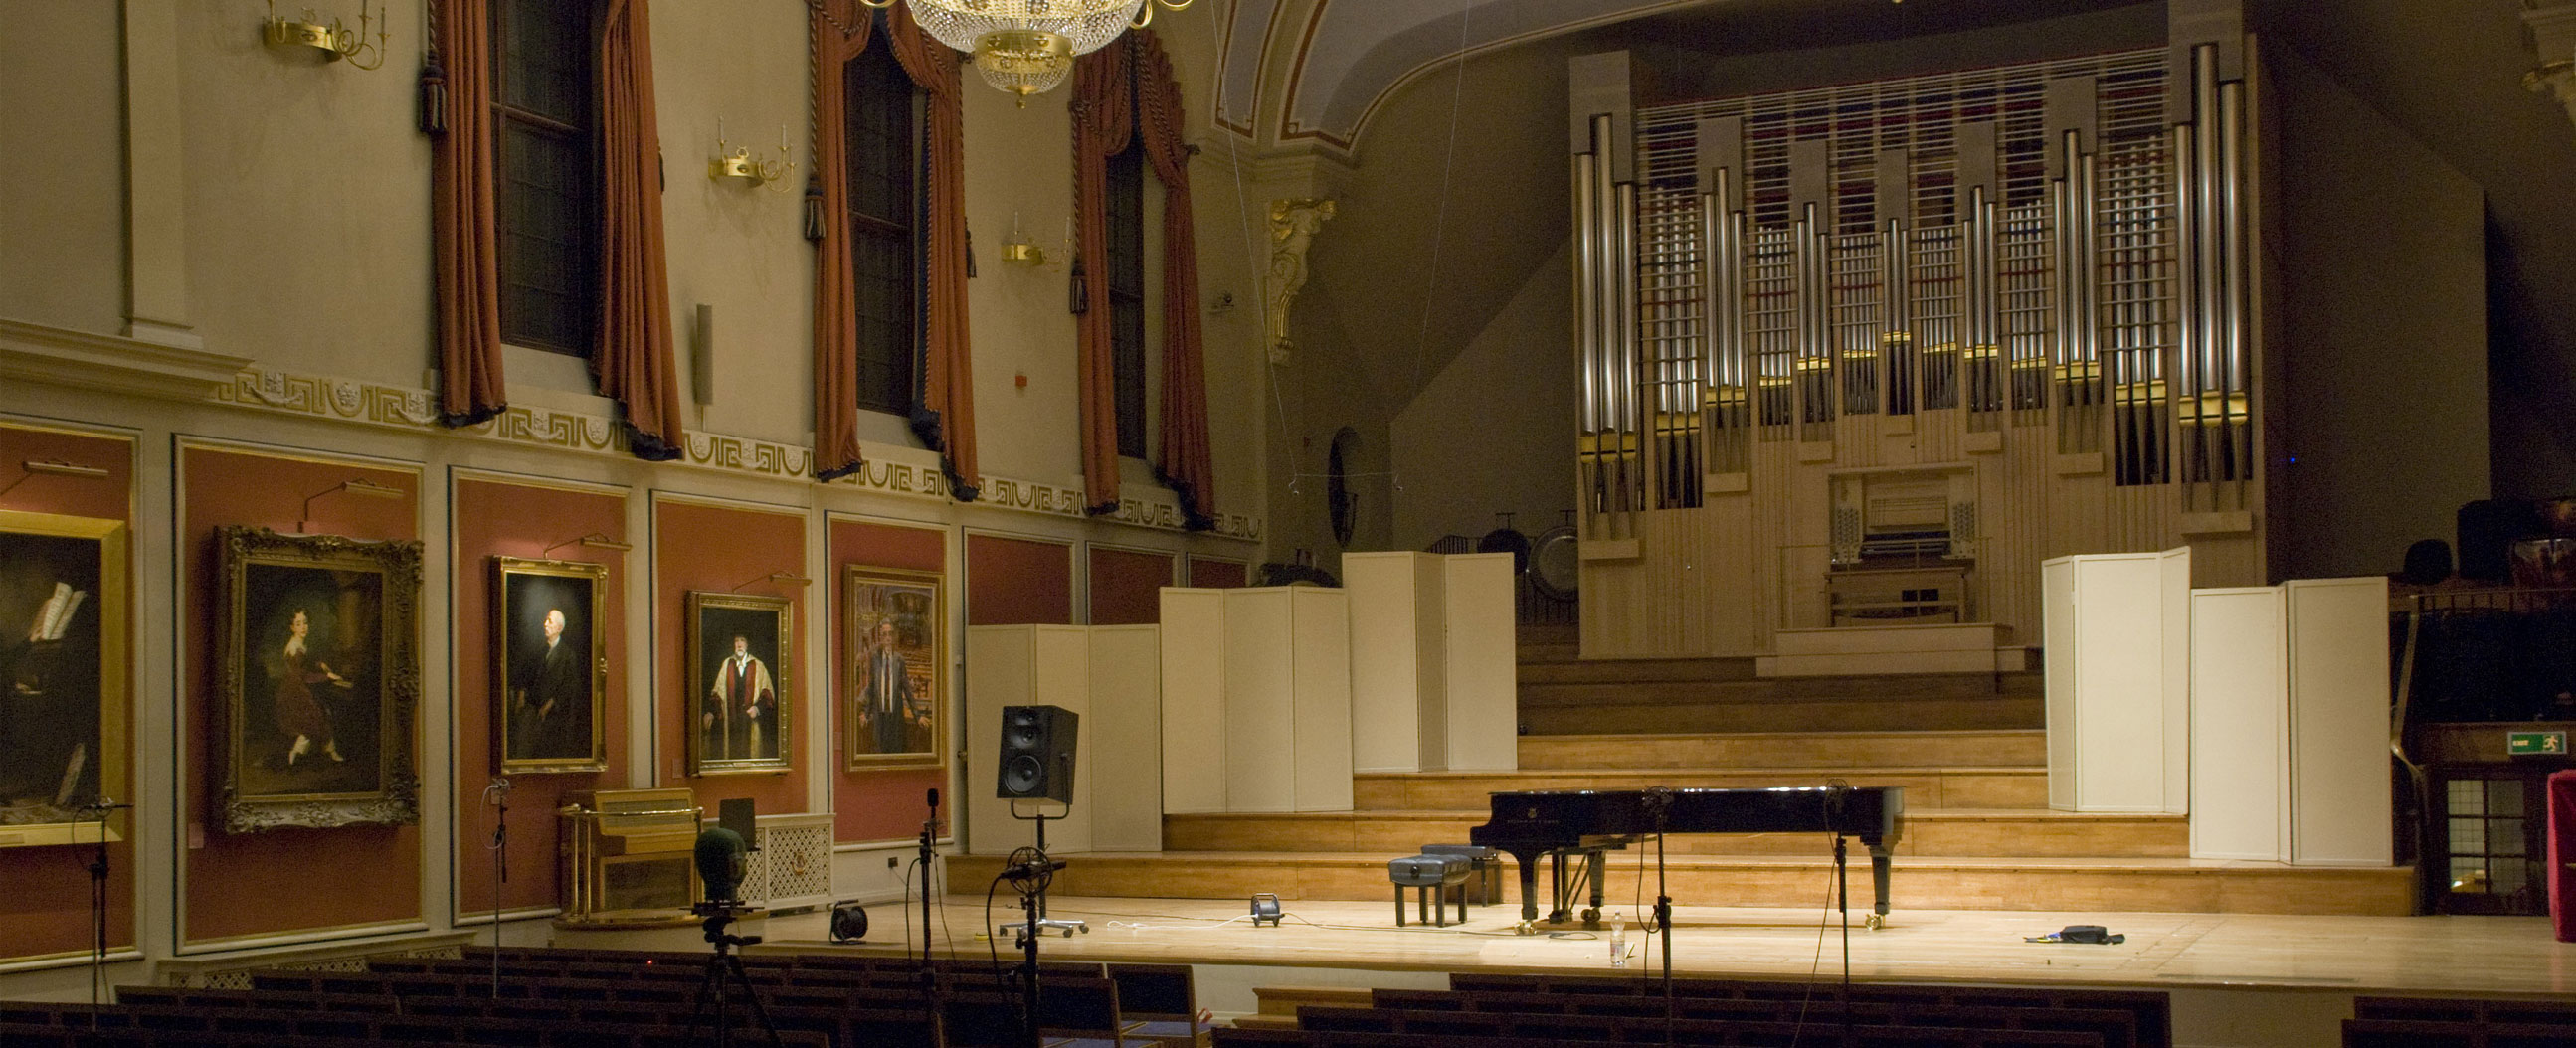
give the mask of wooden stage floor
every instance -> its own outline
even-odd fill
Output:
[[[2092,984],[2141,988],[2334,991],[2341,998],[2356,994],[2523,995],[2576,994],[2576,944],[2556,942],[2545,917],[2361,917],[2164,913],[2080,913],[1899,910],[1884,930],[1866,930],[1855,908],[1849,934],[1853,980]],[[1464,925],[1395,928],[1390,897],[1374,901],[1289,901],[1284,926],[1254,928],[1242,903],[1212,900],[1055,897],[1049,915],[1089,921],[1089,934],[1043,939],[1043,957],[1346,971],[1439,973],[1474,968],[1649,974],[1661,971],[1660,945],[1629,924],[1631,958],[1625,968],[1612,968],[1607,931],[1516,935],[1517,906],[1472,907]],[[1672,939],[1676,975],[1838,980],[1842,974],[1842,930],[1831,911],[1679,906]],[[773,918],[762,950],[919,951],[918,901],[903,909],[890,902],[868,907],[871,929],[864,944],[830,945],[822,914]],[[984,900],[950,897],[933,941],[944,954],[1012,953],[1011,941],[983,938]],[[2025,942],[2024,938],[2079,923],[2104,925],[2127,941],[2112,945]],[[995,924],[1020,919],[1007,887],[990,911]],[[1355,975],[1319,981],[1370,986],[1371,978]],[[1613,900],[1611,912],[1635,913],[1629,900]]]

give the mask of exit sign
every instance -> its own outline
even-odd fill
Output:
[[[2508,733],[2508,755],[2568,754],[2566,731],[2515,731]]]

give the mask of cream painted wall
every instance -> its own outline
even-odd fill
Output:
[[[119,125],[119,20],[116,6],[91,0],[14,0],[0,11],[0,316],[83,330],[115,331],[123,314],[123,161]]]
[[[208,350],[252,358],[264,367],[418,386],[431,361],[428,180],[429,142],[415,127],[415,82],[421,42],[422,5],[413,0],[391,4],[391,57],[374,72],[267,48],[261,40],[262,5],[181,4],[178,14],[179,90],[183,116],[190,319]]]
[[[1443,535],[1479,536],[1497,527],[1496,512],[1512,512],[1516,529],[1533,536],[1559,523],[1561,510],[1572,509],[1576,366],[1568,347],[1572,323],[1568,290],[1572,278],[1568,250],[1560,247],[1460,354],[1397,415],[1391,427],[1394,469],[1405,481],[1394,503],[1393,546],[1399,549],[1422,549]]]
[[[2265,55],[2282,110],[2298,114],[2279,128],[2281,178],[2296,188],[2281,204],[2285,343],[2268,391],[2280,418],[2267,443],[2279,498],[2273,499],[2274,578],[2319,578],[2393,572],[2412,540],[2453,537],[2456,508],[2489,492],[2486,198],[2480,186],[2299,56],[2282,49]]]
[[[805,17],[802,4],[663,3],[651,5],[658,131],[664,164],[663,209],[674,343],[685,414],[693,427],[795,444],[807,443],[812,429],[811,350],[814,250],[803,236],[803,191],[812,166]],[[783,126],[797,168],[783,186],[755,187],[708,178],[708,162],[716,155],[719,120],[729,149],[748,145],[756,158],[775,158]],[[701,416],[688,409],[694,309],[701,302],[715,307],[714,397]]]

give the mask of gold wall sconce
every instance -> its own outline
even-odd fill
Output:
[[[270,0],[263,33],[264,41],[273,48],[313,48],[322,52],[326,61],[346,59],[352,67],[364,70],[380,69],[385,59],[390,19],[381,0],[372,16],[368,11],[365,0],[361,0],[361,22],[357,29],[351,30],[335,17],[325,26],[311,8],[305,10],[300,21],[275,15],[274,0]],[[373,44],[366,40],[371,25],[375,30]]]
[[[717,154],[710,162],[710,180],[740,179],[755,187],[766,185],[777,191],[785,189],[784,178],[797,167],[790,157],[785,125],[781,125],[777,160],[755,160],[748,145],[728,152],[720,119],[717,124],[718,139]]]
[[[1001,247],[1001,257],[1005,263],[1034,267],[1042,266],[1046,261],[1046,255],[1042,248],[1029,239],[1022,230],[1019,213],[1015,212],[1011,234]]]

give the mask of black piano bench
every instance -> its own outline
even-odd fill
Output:
[[[1500,901],[1499,854],[1495,848],[1470,844],[1432,844],[1421,847],[1424,855],[1462,855],[1470,861],[1471,879],[1462,888],[1461,918],[1467,905],[1494,905]]]
[[[1471,862],[1466,856],[1422,854],[1389,860],[1389,876],[1395,887],[1396,926],[1405,927],[1405,888],[1414,888],[1418,921],[1445,928],[1451,888],[1461,888],[1471,869]],[[1465,906],[1462,897],[1459,907],[1459,917],[1462,924],[1466,919]]]

